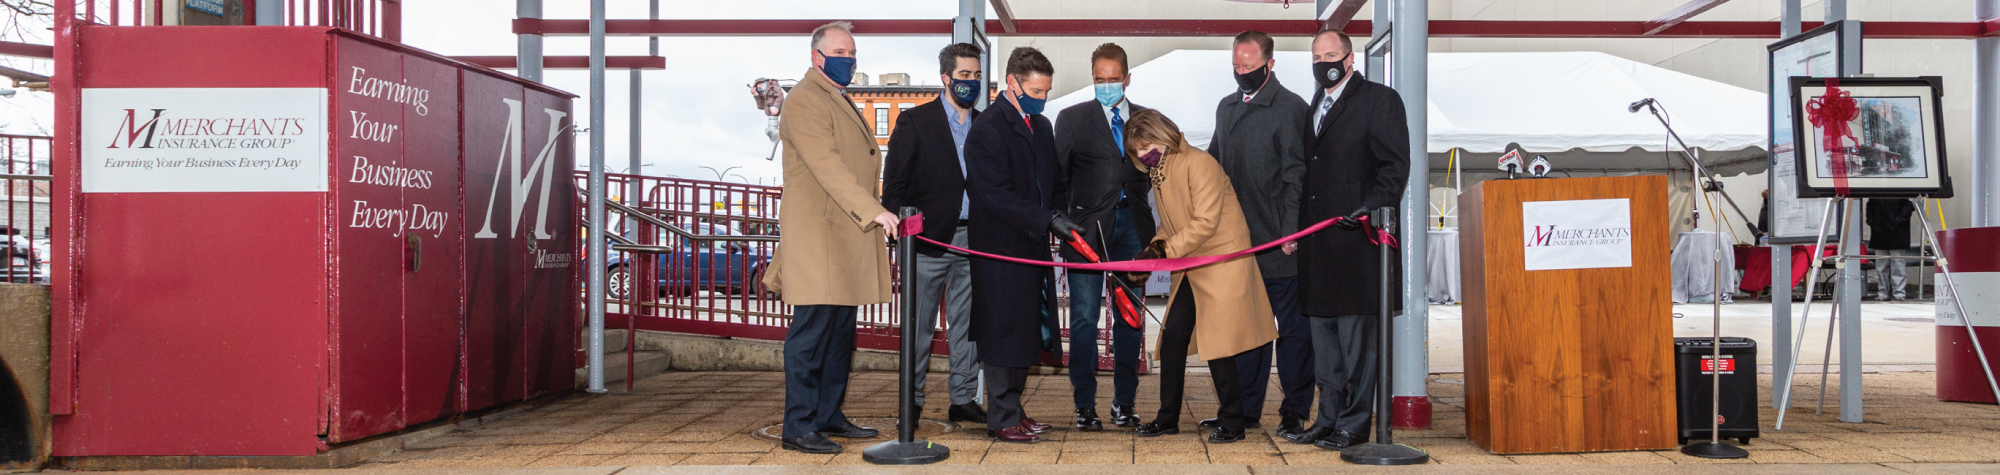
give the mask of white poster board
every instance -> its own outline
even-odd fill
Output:
[[[327,90],[323,88],[87,88],[82,90],[81,117],[81,186],[84,193],[180,192],[323,192],[328,190]]]
[[[1770,194],[1767,206],[1770,243],[1813,243],[1817,238],[1826,207],[1826,199],[1799,198],[1796,164],[1791,93],[1789,78],[1795,76],[1818,77],[1839,77],[1842,69],[1840,43],[1843,35],[1848,34],[1840,23],[1823,27],[1770,46],[1770,85],[1770,146],[1771,160],[1768,189]],[[1836,226],[1827,233],[1831,240],[1838,235]]]
[[[1525,270],[1547,270],[1632,267],[1632,235],[1629,199],[1616,199],[1522,202]]]

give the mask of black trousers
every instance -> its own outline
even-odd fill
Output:
[[[1247,420],[1253,421],[1261,418],[1266,398],[1275,346],[1276,362],[1283,398],[1278,410],[1279,414],[1305,421],[1311,413],[1315,385],[1313,348],[1308,318],[1300,312],[1297,295],[1298,280],[1296,276],[1265,279],[1264,284],[1275,315],[1279,336],[1278,340],[1237,356],[1240,382],[1244,389],[1243,410]]]
[[[1161,407],[1155,422],[1165,426],[1177,425],[1182,409],[1188,349],[1196,323],[1197,306],[1190,282],[1183,278],[1163,323],[1159,346],[1161,370]],[[1220,425],[1241,430],[1245,421],[1241,399],[1243,394],[1238,379],[1237,355],[1208,360],[1219,402],[1218,417]]]
[[[790,439],[823,429],[841,427],[847,420],[841,408],[847,387],[854,349],[857,306],[800,305],[795,307],[784,345],[785,383],[785,406],[782,437]]]
[[[983,367],[988,393],[987,417],[989,430],[1001,430],[1019,425],[1026,414],[1021,400],[1028,373],[1028,368],[1020,367],[1007,367],[987,364]]]
[[[1378,332],[1380,317],[1376,315],[1352,315],[1333,317],[1310,317],[1311,336],[1315,349],[1315,372],[1320,388],[1320,412],[1314,425],[1345,431],[1365,437],[1370,436],[1369,421],[1375,403],[1376,381],[1378,370]]]

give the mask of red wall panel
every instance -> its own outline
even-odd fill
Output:
[[[403,285],[405,237],[416,222],[402,196],[407,186],[419,185],[409,175],[402,148],[408,137],[403,127],[402,104],[386,99],[396,91],[383,85],[402,85],[402,55],[349,38],[337,38],[331,92],[334,232],[337,243],[334,258],[335,286],[333,363],[335,396],[329,439],[337,443],[400,428],[403,423]]]
[[[478,72],[461,73],[462,140],[465,199],[466,259],[465,400],[462,410],[474,410],[523,397],[521,371],[525,307],[511,304],[521,291],[527,247],[517,228],[520,223],[533,227],[533,222],[514,219],[510,202],[514,186],[506,183],[514,178],[506,174],[514,153],[519,152],[525,161],[532,159],[534,153],[520,150],[529,143],[522,87]],[[534,211],[524,205],[522,212]]]
[[[402,110],[407,139],[404,143],[404,164],[428,172],[427,187],[404,188],[404,201],[409,208],[419,205],[432,212],[445,212],[442,230],[413,231],[421,242],[414,258],[421,259],[420,268],[404,273],[404,410],[409,421],[425,421],[455,411],[458,388],[458,360],[462,344],[460,330],[463,323],[463,217],[461,197],[457,68],[451,65],[407,54],[402,60],[405,84],[424,92],[420,105],[406,105]]]
[[[327,268],[327,196],[317,193],[97,193],[73,195],[79,216],[77,299],[83,311],[58,327],[76,326],[76,349],[74,357],[73,415],[55,418],[56,456],[189,454],[296,455],[315,453],[326,410],[321,395],[327,379],[325,351],[300,351],[327,346],[327,274],[298,270]],[[179,87],[317,87],[325,83],[325,35],[316,29],[222,29],[84,28],[78,85],[85,88]],[[54,169],[75,174],[77,156],[67,156]],[[161,61],[164,48],[171,48],[173,61]]]

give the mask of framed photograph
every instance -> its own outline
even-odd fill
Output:
[[[1797,185],[1796,160],[1789,80],[1793,77],[1838,77],[1860,71],[1860,27],[1858,21],[1843,21],[1824,25],[1771,44],[1767,47],[1769,100],[1767,104],[1770,169],[1767,180],[1769,195],[1765,205],[1768,218],[1763,230],[1770,244],[1810,244],[1817,239],[1826,205],[1825,199],[1801,198]],[[1825,229],[1829,241],[1837,240],[1839,229]]]
[[[1946,198],[1952,196],[1942,130],[1942,111],[1937,107],[1942,97],[1942,77],[1929,76],[1910,78],[1791,78],[1793,124],[1800,196],[1821,197]]]

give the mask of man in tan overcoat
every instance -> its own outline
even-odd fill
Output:
[[[763,280],[794,308],[784,347],[786,396],[781,447],[808,453],[839,453],[843,447],[826,437],[871,438],[879,432],[850,423],[841,409],[851,367],[857,306],[888,302],[891,296],[889,259],[884,241],[884,230],[895,230],[899,219],[881,206],[876,184],[882,160],[870,127],[844,92],[854,73],[855,50],[850,23],[834,22],[817,28],[812,35],[812,64],[788,97],[779,122],[783,153],[785,199],[779,216],[782,232],[775,258]]]

